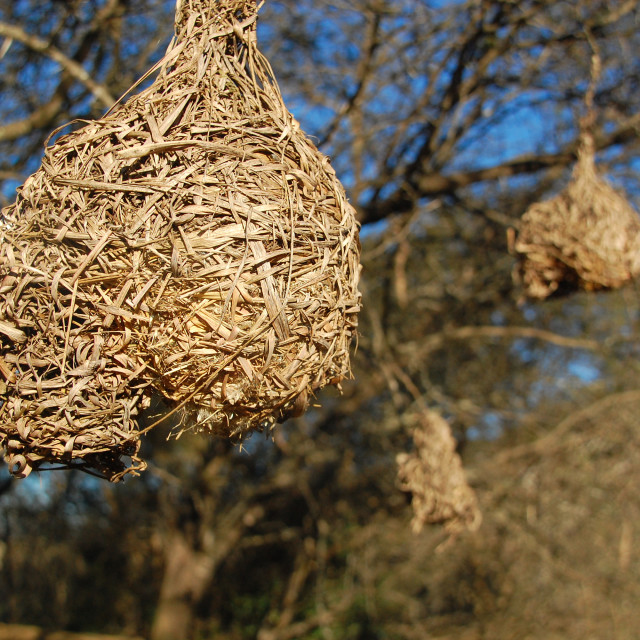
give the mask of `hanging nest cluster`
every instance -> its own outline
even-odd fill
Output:
[[[584,132],[582,136],[577,162],[571,181],[565,190],[553,199],[532,205],[523,216],[517,236],[511,250],[520,258],[514,272],[515,281],[522,284],[526,295],[531,298],[543,299],[553,294],[564,294],[579,290],[589,291],[618,288],[640,274],[640,219],[630,204],[597,174],[594,157],[595,152],[592,134]]]
[[[158,395],[180,410],[178,429],[195,428],[223,436],[240,437],[302,411],[316,390],[349,376],[349,346],[357,324],[359,260],[358,228],[354,211],[326,158],[310,143],[285,107],[268,63],[255,46],[257,7],[252,0],[178,0],[175,34],[152,85],[96,122],[88,122],[47,149],[40,169],[23,184],[13,205],[3,210],[0,222],[0,444],[13,474],[23,477],[44,462],[83,469],[113,480],[145,467],[139,455],[140,413]]]

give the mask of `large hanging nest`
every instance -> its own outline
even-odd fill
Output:
[[[257,7],[254,0],[178,0],[175,34],[152,85],[100,119],[60,138],[45,154],[41,168],[27,180],[0,220],[0,403],[0,441],[13,474],[23,477],[44,462],[80,467],[113,480],[145,466],[139,455],[139,414],[158,393],[181,411],[183,426],[234,437],[269,427],[289,414],[300,412],[317,389],[349,376],[349,346],[357,323],[359,260],[358,230],[355,213],[327,160],[306,137],[285,107],[268,63],[255,46]]]
[[[595,166],[593,136],[584,132],[572,179],[565,191],[550,200],[532,205],[523,216],[517,237],[512,247],[519,259],[515,272],[516,280],[522,284],[528,297],[541,299],[557,293],[566,293],[580,289],[592,290],[617,288],[640,274],[640,219],[629,203],[598,175]]]

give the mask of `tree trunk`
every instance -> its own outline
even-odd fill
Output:
[[[151,632],[151,640],[184,640],[192,636],[196,605],[213,576],[214,569],[214,557],[195,550],[181,531],[173,531],[165,546],[165,569],[157,608]]]
[[[187,640],[193,636],[196,609],[208,586],[212,581],[217,567],[239,541],[247,527],[252,525],[264,516],[265,509],[259,505],[249,507],[241,501],[226,517],[218,522],[215,531],[207,530],[201,538],[211,542],[204,546],[204,550],[198,550],[192,542],[193,536],[186,535],[184,531],[176,529],[169,534],[165,546],[165,570],[162,582],[159,599],[151,631],[150,640]]]

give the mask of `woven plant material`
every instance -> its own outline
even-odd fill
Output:
[[[13,473],[23,476],[44,461],[85,468],[113,480],[145,466],[139,455],[140,413],[158,393],[180,412],[179,429],[195,428],[223,436],[241,437],[304,410],[315,391],[328,384],[337,384],[350,374],[349,347],[357,323],[359,262],[358,228],[354,211],[326,158],[310,142],[285,107],[268,62],[256,48],[257,4],[249,0],[182,0],[176,8],[176,36],[158,66],[154,84],[101,118],[59,138],[46,152],[41,167],[19,190],[16,202],[1,213],[0,314],[2,393],[0,440]]]
[[[532,205],[523,216],[518,233],[512,248],[519,258],[514,274],[516,281],[522,283],[527,297],[542,299],[554,294],[568,293],[577,290],[593,290],[617,288],[640,274],[640,219],[628,202],[597,174],[594,158],[595,154],[593,138],[590,133],[583,133],[576,166],[571,181],[563,192],[550,200]]]
[[[412,494],[412,505],[414,514],[411,525],[413,532],[418,534],[425,524],[443,524],[448,533],[456,535],[466,530],[475,530],[481,525],[481,514],[474,491],[468,484],[460,457],[456,451],[456,444],[447,421],[432,410],[424,409],[417,417],[417,423],[413,431],[414,451],[410,453],[401,453],[396,456],[398,467],[398,482],[401,489]]]

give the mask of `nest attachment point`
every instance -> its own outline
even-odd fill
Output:
[[[594,143],[591,134],[583,133],[578,159],[571,181],[564,191],[550,200],[532,205],[524,214],[512,249],[519,259],[514,272],[515,280],[523,285],[526,295],[531,298],[543,299],[553,294],[564,294],[579,290],[616,289],[640,274],[640,218],[628,202],[596,173]]]
[[[146,466],[140,455],[140,414],[158,394],[181,412],[182,426],[233,437],[268,428],[289,414],[301,412],[317,389],[350,376],[349,351],[360,304],[358,227],[354,211],[326,158],[313,146],[285,107],[268,62],[256,48],[256,3],[249,0],[178,0],[175,34],[152,85],[94,122],[86,122],[47,149],[41,166],[18,191],[17,202],[3,210],[0,227],[0,442],[13,474],[23,477],[46,461],[62,467],[79,467],[115,481]]]

